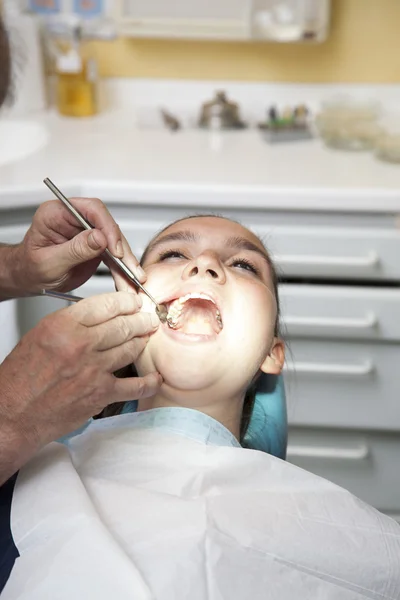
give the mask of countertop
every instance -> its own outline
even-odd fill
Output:
[[[37,205],[50,197],[41,180],[48,176],[69,195],[96,196],[107,202],[205,206],[262,208],[288,210],[400,212],[400,166],[380,162],[369,152],[352,153],[326,149],[320,139],[274,145],[267,144],[257,130],[217,133],[189,129],[173,133],[163,129],[138,128],[128,112],[119,110],[83,120],[62,118],[53,113],[38,114],[35,119],[48,127],[49,141],[41,150],[20,161],[0,167],[0,209]]]

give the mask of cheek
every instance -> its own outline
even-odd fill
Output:
[[[171,288],[171,273],[168,277],[165,269],[160,269],[154,266],[146,272],[148,276],[144,286],[157,301]],[[140,291],[138,292],[142,300],[142,306],[141,311],[146,312],[155,312],[155,304],[149,299],[147,295]]]
[[[134,364],[136,369],[139,376],[142,376],[151,372],[155,370],[152,358],[151,357],[151,352],[150,352],[147,344],[146,348],[136,360]]]
[[[149,373],[154,371],[159,370],[159,360],[157,360],[160,354],[163,355],[162,351],[162,347],[160,331],[156,331],[155,333],[151,335],[149,340],[145,348],[135,362],[135,366],[139,375],[142,376]]]
[[[266,288],[257,286],[249,292],[240,294],[238,292],[235,302],[235,307],[232,313],[232,320],[229,324],[229,328],[227,334],[232,341],[235,340],[235,344],[242,344],[246,346],[246,349],[257,353],[262,352],[270,346],[274,335],[276,316],[276,305],[275,300],[272,295]]]
[[[166,290],[170,289],[172,282],[175,280],[176,276],[173,269],[169,268],[166,268],[166,265],[154,264],[149,267],[144,267],[147,275],[147,279],[144,285],[145,287],[150,293],[158,295],[163,294]]]
[[[139,294],[142,300],[142,306],[140,310],[142,312],[155,312],[155,308],[156,308],[154,304],[147,295],[140,291]],[[149,287],[145,289],[148,289],[150,293],[156,293]]]

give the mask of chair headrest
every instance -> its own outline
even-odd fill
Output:
[[[245,436],[243,445],[248,448],[263,451],[279,458],[286,459],[288,429],[285,390],[282,376],[269,375],[263,374],[258,381],[255,402],[249,426]]]

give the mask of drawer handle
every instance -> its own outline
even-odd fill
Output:
[[[374,366],[372,361],[367,361],[359,365],[336,364],[328,363],[306,362],[295,362],[297,363],[288,362],[284,367],[284,371],[291,373],[335,375],[341,375],[359,377],[367,376],[373,372]]]
[[[344,329],[369,330],[373,328],[377,325],[377,318],[375,314],[369,313],[363,318],[340,318],[318,317],[311,317],[291,316],[283,317],[284,324],[288,327],[300,327],[310,329],[326,328],[337,329]]]
[[[378,254],[375,252],[371,252],[364,256],[348,256],[341,257],[337,256],[299,255],[274,255],[274,262],[281,267],[287,267],[291,265],[302,266],[322,266],[344,268],[369,268],[376,267],[380,261]]]
[[[363,444],[355,448],[344,448],[309,446],[304,446],[290,445],[289,443],[287,450],[287,456],[289,460],[292,458],[309,458],[326,459],[343,460],[356,461],[365,460],[369,455],[369,449],[367,445]]]

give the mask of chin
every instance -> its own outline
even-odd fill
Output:
[[[168,388],[178,391],[185,392],[200,392],[211,387],[215,384],[216,376],[210,373],[204,373],[190,369],[187,371],[176,371],[169,369],[168,371],[163,373],[164,382]]]
[[[165,344],[165,340],[160,346],[155,339],[151,339],[143,352],[135,363],[137,370],[140,375],[157,370],[162,376],[166,384],[177,389],[198,390],[212,385],[219,379],[224,368],[221,363],[225,363],[224,354],[218,344],[192,343],[185,345]]]

